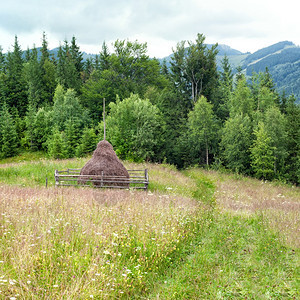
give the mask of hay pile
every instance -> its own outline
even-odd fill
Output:
[[[129,187],[129,184],[127,182],[123,183],[122,181],[129,179],[129,173],[118,158],[116,154],[113,149],[112,145],[106,140],[103,140],[98,143],[96,150],[94,152],[92,157],[85,165],[81,170],[80,175],[102,175],[106,177],[109,176],[109,180],[113,181],[115,180],[120,181],[117,183],[104,183],[105,186],[116,186]],[[80,179],[78,183],[84,184],[87,180]],[[100,182],[93,182],[94,185],[98,185],[104,184],[99,181]],[[114,179],[114,177],[123,177],[119,178]]]

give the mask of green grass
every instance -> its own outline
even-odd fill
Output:
[[[48,181],[48,186],[55,186],[54,173],[56,169],[63,170],[69,168],[80,168],[84,165],[88,158],[82,158],[66,160],[57,160],[45,159],[35,155],[33,160],[29,160],[30,156],[25,155],[19,157],[20,162],[16,163],[17,159],[12,159],[12,162],[8,163],[7,160],[2,161],[2,168],[0,162],[0,182],[6,184],[24,186],[45,186],[47,177]]]
[[[54,188],[54,169],[81,168],[89,158],[62,160],[45,159],[38,153],[0,161],[0,234],[0,297],[23,299],[109,299],[113,298],[166,299],[293,299],[299,298],[299,213],[299,188],[262,182],[249,178],[199,169],[191,169],[180,172],[168,165],[123,163],[129,169],[148,168],[150,179],[149,192],[62,188]],[[43,187],[48,176],[48,190]]]
[[[299,282],[297,278],[299,274],[299,251],[284,246],[279,236],[271,232],[266,226],[262,217],[258,215],[245,217],[215,212],[215,213],[205,230],[199,233],[194,242],[194,252],[188,257],[186,262],[175,272],[164,278],[164,282],[159,285],[152,294],[152,298],[161,299],[287,299],[297,299],[299,295]]]

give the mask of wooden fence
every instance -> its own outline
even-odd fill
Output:
[[[148,171],[147,169],[143,170],[128,170],[129,178],[122,176],[111,176],[103,174],[99,175],[80,175],[81,169],[69,169],[61,171],[55,170],[55,186],[85,186],[99,188],[111,188],[126,189],[130,188],[147,190],[149,182]]]

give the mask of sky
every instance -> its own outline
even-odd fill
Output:
[[[104,40],[110,48],[112,44],[116,39],[136,41],[142,43],[147,42],[149,56],[160,58],[170,55],[180,40],[195,41],[198,32],[205,35],[207,43],[214,43],[225,44],[242,52],[253,52],[281,41],[291,41],[298,46],[300,45],[300,0],[294,0],[154,0],[12,0],[1,1],[0,18],[0,44],[4,52],[12,51],[16,34],[20,45],[23,50],[35,46],[40,48],[44,31],[46,35],[49,49],[57,47],[66,40],[70,41],[74,35],[81,51],[96,54],[100,52]]]

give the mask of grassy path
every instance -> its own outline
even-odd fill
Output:
[[[83,189],[57,189],[51,188],[55,181],[49,183],[50,188],[45,189],[45,176],[52,178],[55,169],[81,167],[88,158],[56,161],[37,156],[33,161],[30,156],[0,162],[0,208],[2,239],[0,245],[0,294],[23,299],[85,299],[91,296],[97,299],[125,298],[151,299],[299,299],[299,251],[300,195],[299,189],[270,184],[226,174],[196,169],[179,172],[171,166],[147,164],[138,167],[149,168],[150,182],[149,193],[137,193],[130,191],[118,191]],[[138,166],[127,162],[125,167],[132,169]],[[54,235],[52,239],[45,238],[47,234]],[[51,254],[45,254],[46,249],[51,249]],[[44,270],[50,270],[50,274],[43,274]],[[39,268],[45,263],[47,267]]]
[[[149,298],[158,299],[299,299],[299,249],[285,246],[282,237],[272,231],[263,213],[258,211],[238,214],[221,209],[213,196],[216,187],[212,176],[208,176],[202,171],[194,169],[184,173],[196,181],[197,189],[194,193],[195,197],[214,207],[212,213],[207,215],[206,224],[190,246],[190,253],[185,262],[176,269],[171,271],[156,287]],[[223,191],[218,190],[219,194]]]

